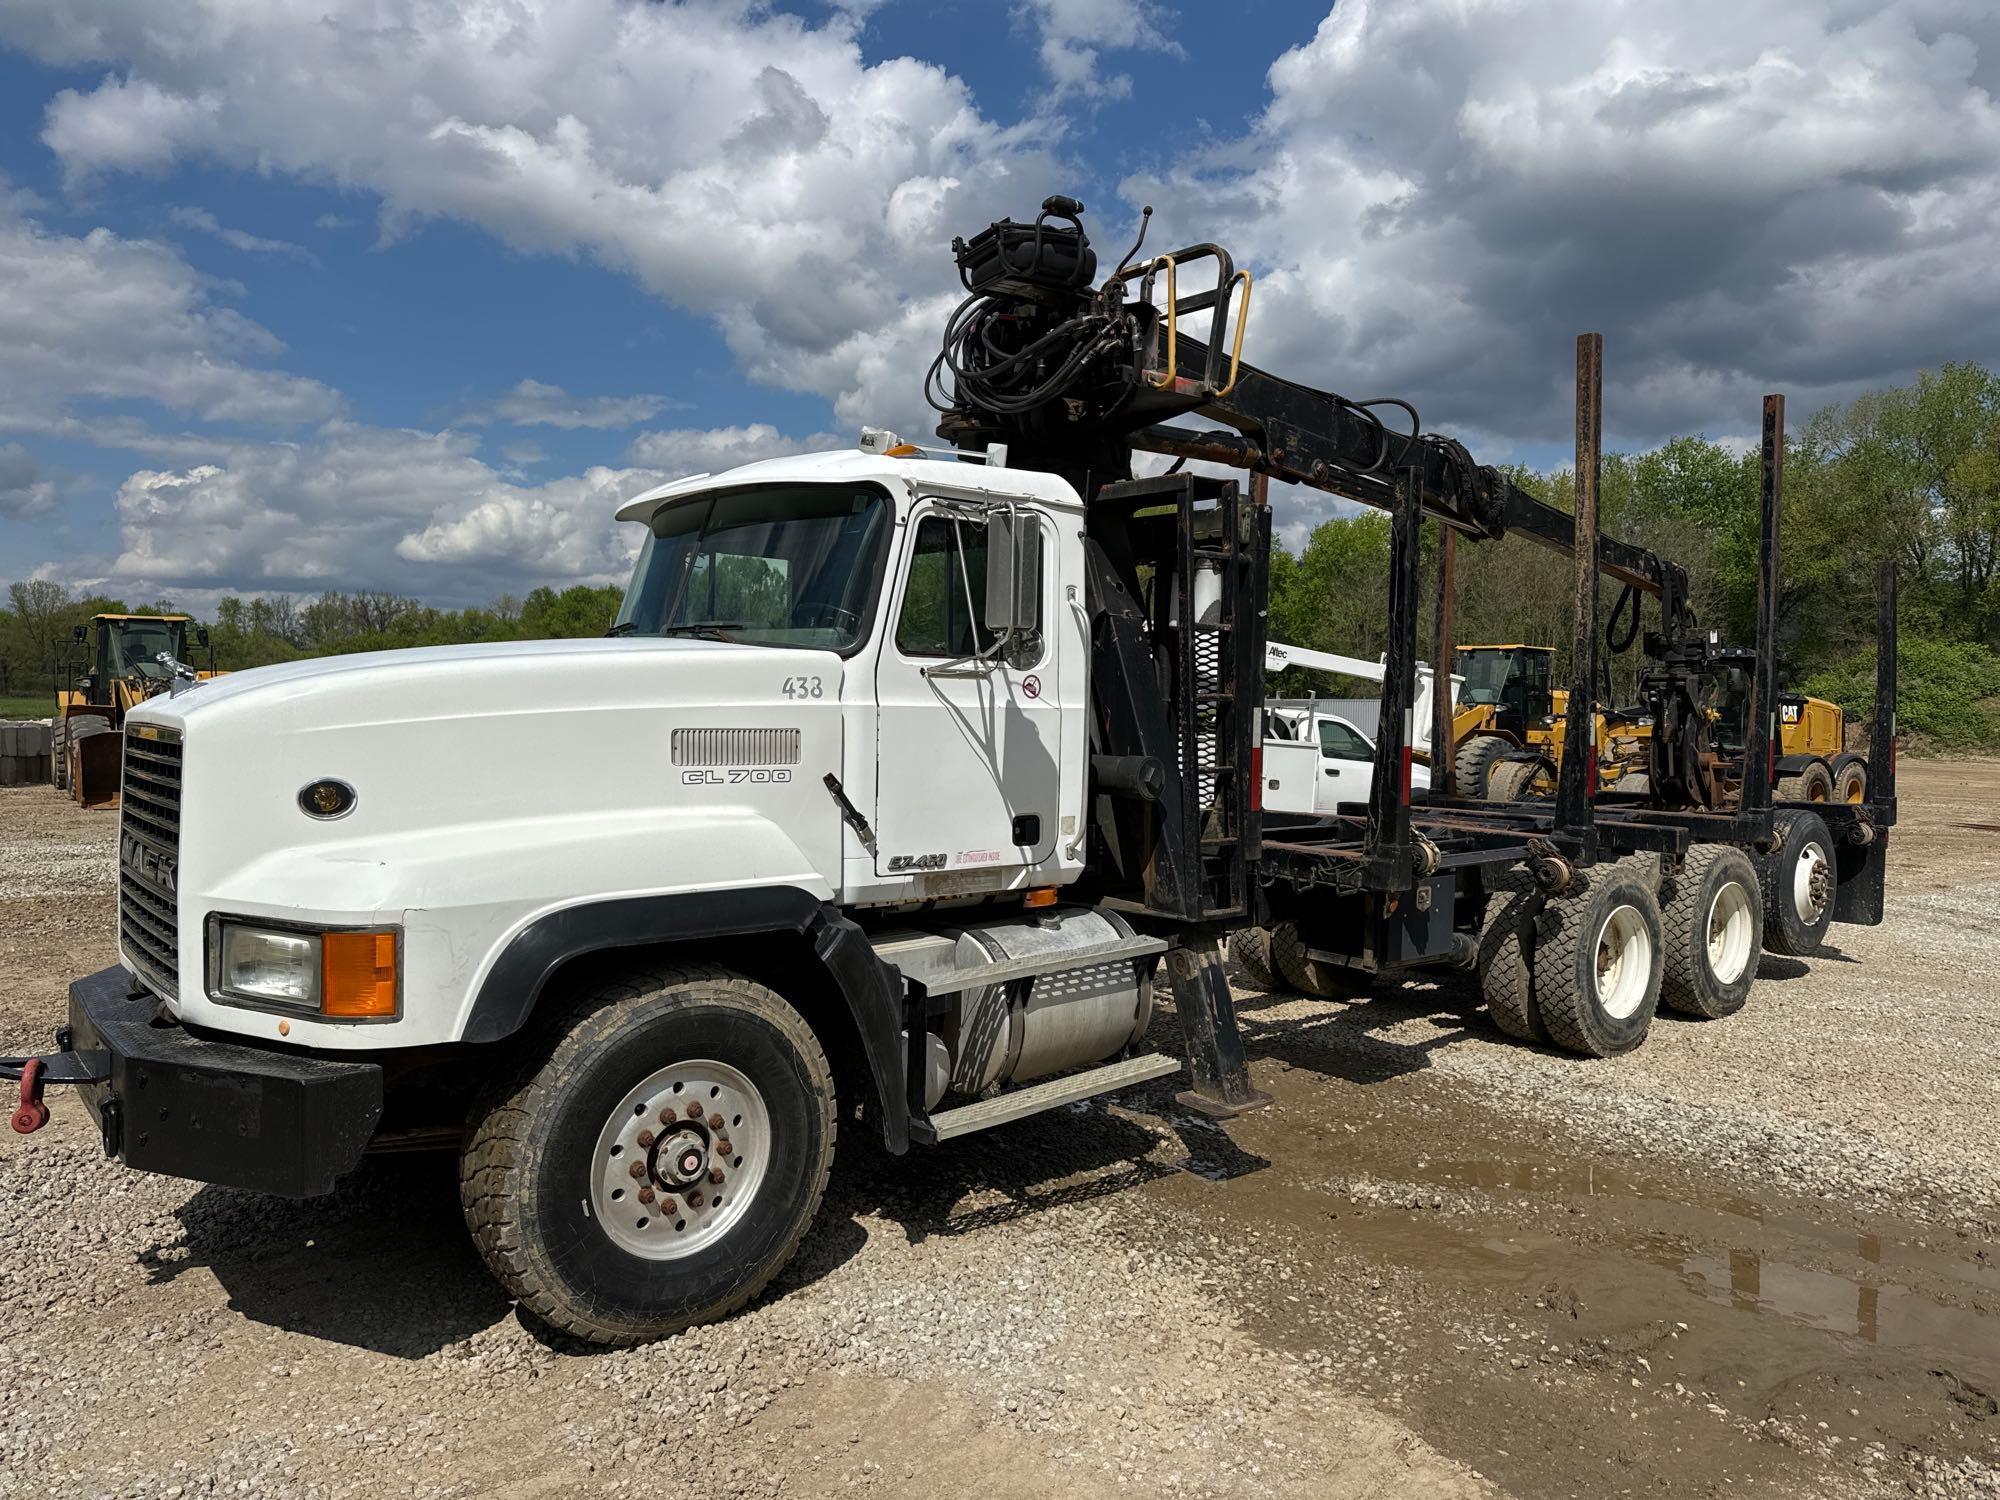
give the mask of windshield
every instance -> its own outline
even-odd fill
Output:
[[[165,679],[170,670],[156,660],[162,651],[179,660],[184,659],[185,621],[161,619],[133,619],[110,623],[108,645],[111,660],[105,666],[113,677],[135,675]]]
[[[684,635],[845,651],[858,644],[868,624],[892,515],[886,493],[874,485],[787,485],[759,487],[700,496],[664,508],[654,518],[613,629],[613,634]]]
[[[1499,704],[1502,700],[1502,695],[1513,660],[1512,652],[1487,649],[1483,650],[1462,650],[1458,653],[1456,671],[1463,679],[1459,702],[1466,704]]]

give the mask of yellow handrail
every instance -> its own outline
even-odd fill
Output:
[[[1242,283],[1242,302],[1237,311],[1237,319],[1231,357],[1230,377],[1228,383],[1215,394],[1219,397],[1227,396],[1233,389],[1239,376],[1242,344],[1251,300],[1252,276],[1247,267],[1236,272],[1231,280],[1232,287],[1239,279]]]
[[[1177,266],[1172,256],[1163,255],[1156,258],[1147,269],[1154,272],[1162,265],[1166,267],[1168,286],[1166,306],[1167,316],[1167,362],[1164,377],[1152,383],[1156,389],[1171,389],[1176,382],[1177,374]]]

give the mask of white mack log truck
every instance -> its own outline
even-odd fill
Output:
[[[1497,1022],[1514,1033],[1601,1056],[1639,1044],[1658,1004],[1722,1016],[1748,998],[1767,901],[1757,866],[1811,815],[1826,838],[1829,919],[1878,922],[1894,780],[1884,741],[1865,804],[1773,810],[1761,764],[1777,699],[1768,669],[1780,450],[1768,425],[1759,675],[1739,757],[1715,748],[1702,643],[1674,565],[1595,530],[1596,361],[1581,362],[1577,513],[1543,507],[1395,403],[1360,403],[1268,376],[1240,358],[1251,280],[1212,244],[1121,265],[1100,283],[1077,203],[1053,198],[1030,226],[1003,221],[955,247],[967,291],[930,383],[951,449],[924,451],[877,433],[853,450],[774,460],[663,485],[618,511],[645,539],[610,637],[401,651],[293,663],[187,684],[130,712],[122,772],[117,966],[76,981],[54,1052],[0,1063],[23,1087],[17,1130],[43,1123],[47,1083],[76,1085],[111,1154],[133,1168],[296,1197],[326,1193],[374,1146],[431,1138],[460,1151],[463,1212],[488,1266],[533,1316],[592,1341],[644,1341],[742,1306],[787,1262],[816,1214],[844,1125],[908,1153],[1069,1101],[1177,1073],[1181,1105],[1225,1117],[1263,1102],[1251,1083],[1220,955],[1230,933],[1285,929],[1308,972],[1360,985],[1423,964],[1475,967]],[[1411,801],[1421,525],[1472,541],[1519,531],[1578,557],[1575,744],[1588,737],[1599,570],[1661,606],[1644,683],[1656,727],[1647,795],[1594,794],[1576,754],[1554,802]],[[1390,628],[1377,740],[1364,784],[1294,820],[1264,811],[1264,582],[1271,524],[1260,485],[1211,476],[1222,464],[1383,506],[1394,514]],[[1206,472],[1131,478],[1135,448],[1200,459]],[[1159,976],[1171,987],[1182,1056],[1149,1041]],[[1885,648],[1878,731],[1892,719],[1895,651]],[[1434,659],[1453,659],[1445,611]],[[1893,573],[1880,626],[1893,641]]]

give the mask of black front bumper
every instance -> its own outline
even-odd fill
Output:
[[[384,1074],[379,1064],[334,1059],[215,1040],[194,1034],[164,1015],[151,995],[136,995],[126,970],[114,966],[70,985],[70,1045],[80,1053],[101,1049],[108,1054],[108,1080],[76,1085],[103,1132],[107,1153],[136,1169],[295,1198],[321,1195],[356,1165],[381,1116]]]

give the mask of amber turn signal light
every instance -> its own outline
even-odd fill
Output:
[[[393,931],[324,932],[321,939],[322,949],[321,1013],[326,1016],[348,1018],[394,1018],[398,1010],[397,937]]]

